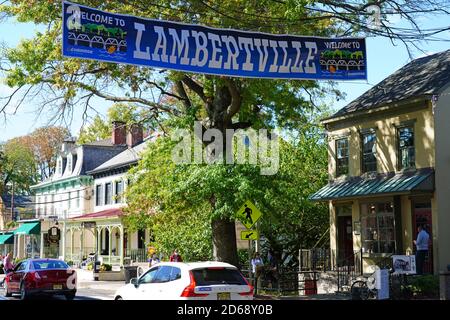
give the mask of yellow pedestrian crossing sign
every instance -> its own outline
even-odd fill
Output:
[[[250,229],[260,218],[262,214],[255,206],[251,201],[247,200],[244,204],[236,213],[236,215],[238,218],[247,229]]]
[[[244,230],[246,231],[241,231],[241,240],[258,240],[259,236],[258,231],[256,230]]]

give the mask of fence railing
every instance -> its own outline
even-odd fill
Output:
[[[125,258],[126,260],[130,260],[134,262],[147,262],[148,258],[146,249],[127,249],[125,253]]]
[[[332,258],[330,249],[326,248],[316,248],[312,249],[299,249],[299,271],[327,271],[332,270]]]
[[[254,274],[248,270],[240,270],[244,276],[254,287],[255,294],[263,294],[294,295],[317,294],[317,281],[319,272],[313,271],[304,271],[274,270],[269,267],[263,267],[257,275]]]

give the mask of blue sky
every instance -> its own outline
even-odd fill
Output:
[[[339,101],[333,101],[332,104],[333,109],[338,110],[404,65],[410,61],[407,51],[402,43],[397,43],[394,46],[389,39],[377,37],[369,37],[366,41],[367,46],[368,68],[368,81],[346,81],[338,82],[338,88],[346,94],[346,98]],[[15,115],[9,115],[5,121],[3,117],[0,118],[0,141],[4,141],[17,136],[25,135],[32,132],[36,128],[47,125],[50,120],[44,113],[37,117],[36,110],[37,106],[30,102],[20,106]],[[0,36],[0,43],[4,43],[11,47],[16,45],[22,38],[31,38],[37,29],[37,27],[31,24],[24,24],[10,21],[9,23],[2,22],[2,30],[9,30],[12,32],[3,32]],[[420,47],[428,54],[434,53],[450,49],[450,30],[445,33],[438,36],[447,40],[438,42],[425,42],[419,43]],[[425,29],[447,26],[448,28],[450,20],[448,16],[435,17],[436,16],[427,16],[420,19],[421,24]],[[82,112],[81,107],[75,111],[72,122],[66,125],[70,128],[73,135],[77,135],[83,123],[81,118]],[[97,99],[94,103],[99,114],[104,115],[110,103]],[[0,84],[0,98],[11,92],[12,89]],[[415,58],[425,55],[420,52],[416,52]],[[396,25],[403,26],[403,21],[396,21]]]

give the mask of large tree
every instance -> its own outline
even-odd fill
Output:
[[[278,173],[274,176],[260,175],[261,166],[245,164],[223,165],[191,164],[175,165],[171,159],[175,143],[169,138],[161,138],[148,145],[139,163],[130,173],[131,184],[126,193],[128,207],[126,211],[133,214],[126,216],[126,225],[132,229],[149,228],[153,239],[152,244],[161,252],[167,254],[177,247],[183,256],[190,260],[208,259],[212,256],[211,247],[212,221],[217,218],[232,216],[246,200],[251,199],[263,213],[258,228],[266,240],[266,246],[278,253],[284,253],[285,257],[296,256],[300,248],[310,248],[320,240],[327,240],[326,234],[329,219],[327,205],[309,202],[308,197],[326,183],[328,176],[326,142],[323,131],[318,124],[317,116],[307,118],[311,120],[280,141],[280,161]],[[209,209],[213,202],[216,210]],[[212,194],[219,195],[211,199]],[[228,239],[233,243],[235,239]]]
[[[32,150],[29,145],[29,136],[10,139],[4,144],[0,146],[0,192],[13,192],[16,194],[29,194],[29,187],[38,181],[37,164]]]
[[[51,108],[60,114],[69,114],[73,107],[81,105],[88,111],[92,107],[93,96],[116,102],[130,102],[146,106],[155,119],[161,119],[162,114],[186,119],[185,124],[192,125],[189,121],[201,120],[205,129],[214,128],[224,132],[227,128],[268,127],[278,126],[293,127],[304,121],[304,110],[313,106],[315,99],[322,95],[335,92],[332,84],[322,84],[312,81],[282,81],[254,79],[240,79],[179,73],[125,65],[121,65],[74,59],[62,59],[61,54],[61,2],[57,0],[42,1],[16,0],[1,6],[1,10],[7,15],[16,17],[20,21],[47,24],[48,28],[30,40],[24,40],[15,48],[6,50],[1,66],[6,75],[6,83],[16,89],[0,108],[0,113],[17,96],[20,105],[23,96],[41,94],[43,108]],[[420,29],[415,20],[416,14],[444,12],[448,0],[424,0],[420,1],[398,0],[363,1],[353,0],[260,0],[256,1],[240,0],[230,1],[207,0],[175,1],[165,0],[150,2],[133,0],[100,2],[96,0],[86,0],[79,3],[109,11],[151,18],[156,18],[208,25],[214,27],[231,28],[278,33],[323,36],[356,35],[373,34],[399,39],[409,45],[414,45],[414,40],[435,36],[440,30],[425,31]],[[209,197],[216,200],[211,203],[212,227],[216,258],[236,263],[236,248],[228,239],[234,236],[234,224],[229,218],[235,208],[219,207],[225,195],[214,192]],[[381,5],[380,26],[373,27],[369,22],[372,17],[367,10],[374,3]],[[411,29],[397,29],[389,24],[387,18],[399,15],[411,23]]]
[[[106,119],[98,115],[95,116],[90,124],[81,129],[77,142],[79,144],[105,139],[111,137],[112,126],[112,122],[117,121],[123,122],[128,127],[133,124],[140,124],[145,131],[148,131],[152,129],[157,129],[157,125],[153,119],[153,115],[149,113],[148,109],[137,104],[119,103],[114,103],[107,111]]]
[[[44,180],[48,178],[53,174],[56,167],[56,161],[58,153],[65,138],[70,138],[70,133],[66,128],[57,126],[45,126],[47,127],[36,128],[26,139],[29,147],[32,151],[35,157],[37,165],[39,170],[40,180]]]

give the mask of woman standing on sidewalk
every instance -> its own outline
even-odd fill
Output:
[[[9,252],[6,257],[5,257],[3,261],[3,265],[5,276],[6,278],[6,275],[14,270],[14,266],[12,262],[12,252]],[[4,279],[3,279],[0,285],[3,286],[4,284]]]

